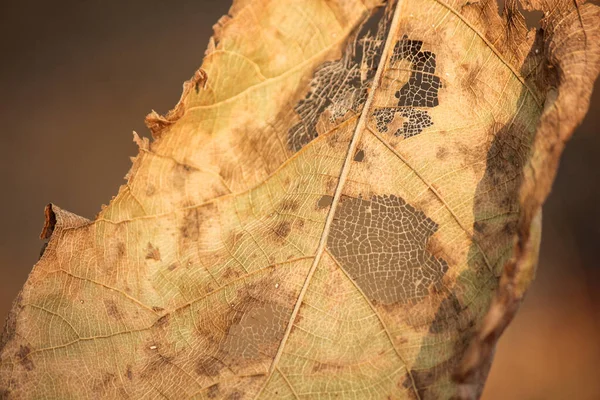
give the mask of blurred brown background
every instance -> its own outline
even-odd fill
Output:
[[[17,293],[37,259],[42,242],[37,238],[43,223],[43,207],[50,201],[82,216],[93,218],[103,203],[108,203],[117,190],[130,166],[129,156],[137,154],[130,131],[149,136],[142,119],[153,108],[163,114],[178,101],[183,81],[189,78],[200,64],[214,23],[228,10],[230,1],[190,0],[129,0],[125,1],[69,0],[55,2],[31,1],[0,2],[0,320],[2,324]],[[596,89],[589,114],[566,150],[553,192],[544,209],[544,232],[538,276],[518,316],[502,338],[483,399],[600,399],[600,268],[596,246],[600,241],[600,106],[600,84]]]

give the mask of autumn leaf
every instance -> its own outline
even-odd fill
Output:
[[[117,196],[91,221],[49,204],[42,236],[49,243],[15,302],[0,343],[0,398],[155,398],[248,399],[310,398],[397,399],[478,398],[483,387],[496,341],[516,311],[534,274],[540,237],[541,206],[550,189],[564,145],[587,110],[592,85],[600,67],[600,12],[598,7],[571,0],[522,0],[524,9],[545,11],[540,29],[528,29],[515,0],[508,0],[500,11],[493,0],[400,0],[386,4],[373,0],[236,0],[229,13],[216,24],[202,67],[186,85],[179,104],[164,117],[153,112],[145,118],[155,140],[134,136],[140,150]]]

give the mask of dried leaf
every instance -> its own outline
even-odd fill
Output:
[[[146,119],[155,141],[134,137],[140,151],[117,196],[92,222],[49,204],[42,237],[50,240],[14,305],[0,344],[0,398],[377,398],[475,398],[480,395],[498,338],[514,314],[534,274],[540,236],[541,206],[550,189],[563,146],[587,110],[592,85],[600,67],[599,7],[568,0],[523,0],[525,9],[545,11],[540,30],[528,30],[515,0],[507,1],[500,14],[494,1],[399,0],[385,5],[373,0],[236,0],[229,15],[216,24],[202,67],[186,85],[180,103],[164,117],[152,112]]]

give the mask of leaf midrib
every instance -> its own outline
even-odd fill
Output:
[[[381,77],[389,58],[390,49],[400,22],[400,13],[402,0],[398,0],[393,15],[388,34],[386,38],[381,58],[379,63],[359,119],[353,133],[342,168],[340,172],[338,183],[335,190],[331,206],[329,210],[313,262],[299,294],[285,331],[264,383],[254,399],[258,399],[269,382],[274,372],[281,357],[291,331],[292,327],[297,316],[315,271],[320,262],[326,247],[328,236],[343,189],[351,167],[354,153],[357,148],[365,128],[368,116],[368,112],[373,102],[375,94],[380,85]],[[417,397],[419,396],[411,375],[412,387]],[[410,376],[408,369],[407,372]]]

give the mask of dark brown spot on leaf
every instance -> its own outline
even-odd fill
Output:
[[[106,310],[108,315],[113,318],[119,320],[120,320],[124,317],[118,308],[117,305],[113,300],[107,300],[109,299],[105,300],[104,301],[105,308]]]
[[[219,393],[219,384],[214,384],[208,388],[207,394],[208,398],[210,398],[212,399],[217,397]]]
[[[149,241],[147,248],[146,255],[146,259],[152,259],[157,261],[161,261],[161,257],[160,252],[158,248],[153,246]]]
[[[485,221],[475,221],[473,225],[474,229],[478,232],[480,233],[484,233],[486,228],[486,224]]]
[[[171,180],[175,189],[180,190],[184,189],[188,178],[190,173],[193,169],[192,167],[186,164],[180,164],[178,163],[173,166],[172,173],[172,178]]]
[[[169,315],[164,315],[155,322],[153,326],[156,327],[164,327],[168,325],[169,323]]]
[[[472,67],[468,64],[463,64],[461,69],[467,72],[464,74],[461,84],[465,88],[467,93],[479,93],[479,90],[475,89],[478,87],[478,82],[481,78],[480,73],[481,75],[481,67]]]
[[[196,364],[196,372],[200,375],[212,377],[213,376],[217,376],[219,373],[226,365],[218,359],[214,357],[210,356],[206,356],[199,359]]]
[[[342,370],[344,367],[340,365],[331,363],[323,363],[316,361],[313,367],[312,372],[316,373],[318,372],[325,371],[329,371],[329,373],[333,373],[334,374],[338,371]]]
[[[358,162],[362,162],[364,160],[365,154],[364,149],[363,151],[362,149],[357,151],[354,157],[354,161]]]
[[[303,317],[299,312],[296,316],[296,317],[292,326],[291,330],[292,334],[298,325],[299,327],[300,322],[302,321]]]
[[[183,222],[180,228],[181,236],[185,239],[193,241],[197,241],[199,234],[199,229],[198,212],[196,208],[189,210],[185,211]]]
[[[293,212],[298,210],[299,206],[299,202],[296,200],[289,199],[285,199],[281,204],[279,209],[283,212]]]
[[[103,393],[111,386],[112,381],[114,381],[116,377],[115,375],[111,373],[106,372],[104,373],[103,374],[102,379],[97,379],[96,378],[95,383],[92,387],[92,391],[98,394]]]
[[[227,281],[238,278],[242,273],[240,270],[233,268],[227,268],[223,274],[223,279],[225,279]]]
[[[451,292],[440,304],[436,313],[435,317],[430,326],[429,333],[440,333],[444,331],[444,330],[453,326],[452,321],[457,318],[458,315],[462,310],[460,303],[455,295]]]
[[[515,234],[516,234],[518,225],[516,220],[512,220],[514,221],[510,221],[505,224],[503,229],[504,233],[511,236]]]
[[[436,153],[436,157],[440,160],[445,160],[448,154],[448,151],[446,147],[439,147]]]
[[[33,362],[30,358],[29,355],[31,351],[29,347],[27,346],[20,345],[19,349],[16,354],[17,359],[18,358],[20,365],[24,367],[27,371],[32,371],[35,367]]]
[[[282,221],[277,224],[277,225],[274,230],[275,233],[280,240],[282,240],[286,238],[289,234],[291,230],[291,226],[290,222],[286,221]]]
[[[124,243],[123,242],[119,242],[117,245],[117,253],[119,258],[123,258],[125,256],[126,252],[126,247]]]
[[[329,207],[333,202],[333,197],[329,195],[323,195],[319,200],[317,204],[317,209],[323,209]]]
[[[146,188],[146,196],[151,197],[156,193],[156,187],[152,184],[148,184]]]
[[[7,319],[6,319],[3,333],[0,336],[0,355],[4,349],[5,345],[14,338],[16,330],[17,322],[17,316],[23,308],[22,303],[22,292],[19,292],[14,302],[13,309],[9,313]]]

